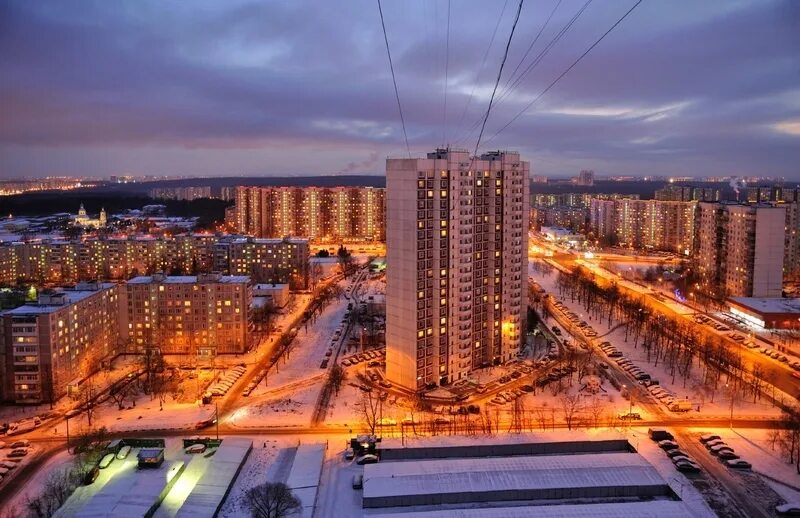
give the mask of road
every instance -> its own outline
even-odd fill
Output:
[[[683,320],[692,324],[704,336],[719,340],[730,348],[741,353],[742,359],[752,364],[759,364],[767,372],[771,371],[775,373],[774,378],[771,382],[778,390],[795,397],[800,396],[800,379],[792,377],[793,370],[782,363],[758,353],[758,349],[752,350],[733,340],[724,332],[719,332],[706,325],[697,324],[694,320],[697,311],[674,300],[666,299],[661,295],[662,301],[655,297],[653,290],[621,278],[591,262],[583,259],[571,253],[566,253],[551,244],[538,240],[534,243],[545,247],[552,252],[552,256],[545,257],[562,268],[571,271],[580,266],[587,268],[594,274],[594,280],[599,285],[605,287],[615,284],[622,292],[626,292],[644,300],[647,305],[657,312],[666,316]],[[705,314],[713,319],[713,315]]]

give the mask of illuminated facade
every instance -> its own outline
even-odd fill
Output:
[[[368,242],[381,242],[385,240],[384,221],[384,189],[369,187],[238,187],[236,193],[236,227],[238,232],[261,238],[282,238],[288,236],[303,236],[316,243],[333,243],[359,241]]]
[[[690,255],[693,244],[696,202],[684,202],[649,200],[627,199],[609,200],[591,199],[589,213],[591,230],[597,238],[612,244],[641,249],[672,251],[684,255]]]
[[[86,280],[126,280],[132,277],[160,272],[187,275],[216,272],[241,275],[251,275],[260,282],[290,283],[298,289],[306,288],[308,278],[309,242],[301,239],[279,240],[251,240],[234,236],[219,236],[207,234],[188,234],[166,238],[143,236],[128,238],[88,239],[71,241],[55,240],[8,243],[0,244],[0,284],[13,285],[21,281],[43,284],[66,284]]]
[[[130,352],[140,353],[155,347],[165,354],[190,354],[204,356],[213,356],[217,354],[237,354],[245,352],[249,349],[250,306],[252,301],[252,290],[249,277],[208,274],[196,276],[166,276],[158,274],[151,276],[134,277],[125,285],[127,310],[122,313],[122,327],[127,335]]]
[[[472,159],[466,151],[439,150],[419,159],[387,159],[387,234],[387,379],[414,391],[426,386],[447,384],[466,377],[473,369],[507,361],[519,352],[523,336],[527,288],[528,183],[529,163],[521,161],[518,153],[502,152],[488,153]]]
[[[700,202],[697,208],[697,233],[695,243],[694,264],[704,289],[717,297],[780,297],[782,292],[785,237],[786,208],[782,206],[759,205],[747,205],[731,203],[710,203]]]
[[[66,394],[68,387],[100,368],[102,361],[118,354],[124,344],[120,338],[118,320],[122,286],[109,283],[81,283],[74,288],[41,294],[37,302],[0,313],[0,349],[4,354],[2,384],[3,399],[20,403],[51,402]]]

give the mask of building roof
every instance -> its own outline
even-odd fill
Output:
[[[198,283],[198,276],[164,276],[163,280],[159,280],[153,276],[139,276],[133,278],[128,281],[129,284],[149,284],[153,283],[164,284],[194,284]],[[206,281],[200,280],[200,283],[206,282],[215,283],[235,284],[242,283],[247,283],[251,280],[248,276],[236,275],[234,276],[227,276],[209,277]]]
[[[737,304],[762,314],[777,313],[785,314],[788,313],[796,313],[800,316],[800,298],[767,298],[745,297],[730,297],[729,300]]]
[[[665,482],[651,465],[637,453],[605,453],[601,454],[527,456],[483,458],[456,458],[402,462],[387,462],[365,466],[364,481],[364,498],[397,497],[407,495],[418,495],[456,493],[477,493],[534,488],[538,489],[617,486],[664,486]]]
[[[17,316],[30,315],[47,314],[55,312],[71,304],[74,304],[91,296],[102,292],[115,286],[115,283],[100,283],[98,289],[82,290],[62,290],[57,292],[57,294],[64,294],[66,299],[63,304],[35,303],[26,304],[0,313],[0,315],[19,315]]]
[[[551,518],[639,518],[645,516],[651,518],[671,518],[679,516],[687,516],[691,514],[684,503],[677,501],[659,500],[643,502],[593,503],[581,504],[516,506],[510,507],[474,507],[470,508],[433,510],[428,509],[419,511],[395,512],[393,508],[387,512],[371,513],[367,515],[371,518],[494,518],[524,518],[533,516]]]

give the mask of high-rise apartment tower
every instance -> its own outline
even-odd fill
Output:
[[[474,369],[507,361],[519,352],[524,337],[527,285],[527,224],[529,200],[529,163],[521,160],[517,152],[493,152],[472,158],[467,151],[439,149],[422,159],[387,159],[387,376],[390,381],[413,390],[463,379]]]

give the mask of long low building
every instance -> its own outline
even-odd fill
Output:
[[[728,301],[730,313],[761,329],[800,329],[800,299],[776,298],[730,297]]]
[[[681,501],[653,500],[646,502],[632,502],[575,504],[559,505],[526,505],[510,507],[456,508],[434,511],[426,510],[394,513],[372,512],[365,513],[365,517],[370,518],[526,518],[534,516],[538,518],[638,518],[646,517],[651,518],[672,518],[692,515]]]
[[[601,453],[578,455],[553,455],[481,458],[457,458],[400,462],[383,462],[365,467],[363,501],[363,508],[476,503],[507,501],[586,498],[652,497],[670,497],[674,495],[670,487],[647,461],[637,453]]]

